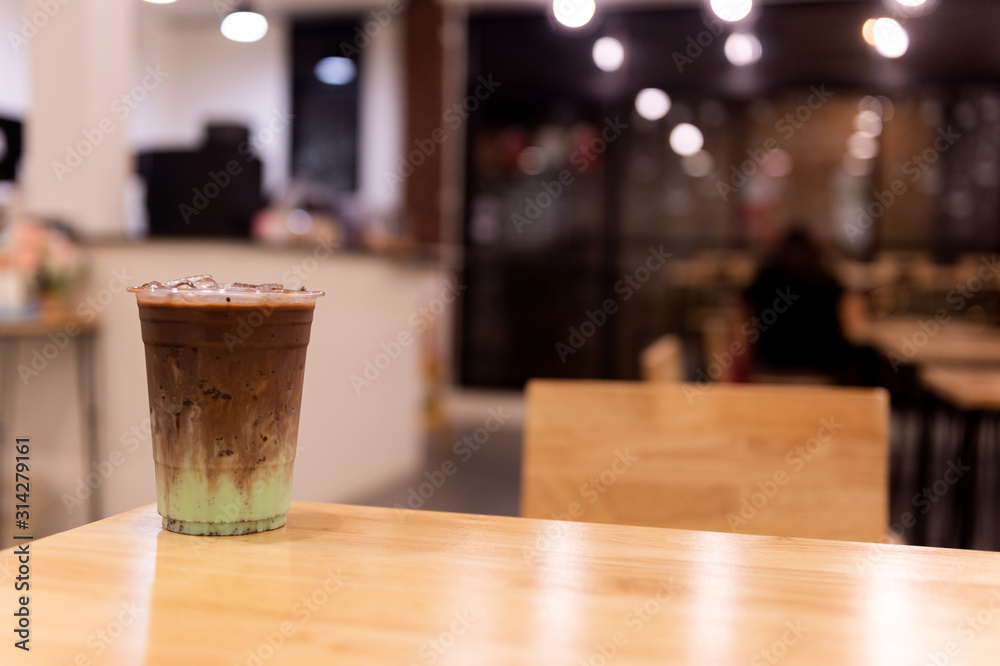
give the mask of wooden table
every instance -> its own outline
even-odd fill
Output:
[[[951,319],[939,324],[932,315],[921,317],[894,317],[854,325],[845,331],[846,337],[854,344],[872,347],[889,359],[895,370],[901,365],[911,365],[921,363],[984,363],[1000,365],[1000,328],[957,318],[952,312]]]
[[[188,666],[229,664],[464,665],[478,664],[550,665],[768,664],[854,665],[923,664],[934,654],[951,664],[994,664],[1000,651],[1000,553],[924,548],[316,504],[294,503],[286,528],[248,537],[191,537],[163,532],[153,507],[145,507],[30,544],[31,653],[15,650],[9,627],[0,650],[0,664],[163,664]],[[2,581],[0,614],[11,624],[14,602],[10,579]],[[11,550],[0,552],[0,569],[15,570],[15,556]]]
[[[960,409],[971,411],[1000,411],[1000,368],[965,366],[950,366],[928,365],[920,369],[920,378],[924,386]]]
[[[925,424],[921,448],[921,468],[924,472],[923,487],[929,487],[937,480],[926,477],[932,467],[933,448],[957,449],[959,459],[972,470],[957,482],[958,512],[954,517],[959,529],[961,546],[970,548],[974,547],[978,509],[984,500],[980,491],[980,483],[984,475],[981,451],[983,440],[992,444],[992,451],[986,452],[995,456],[997,452],[996,434],[992,439],[983,436],[991,431],[983,427],[992,420],[995,424],[1000,413],[1000,369],[986,366],[922,365],[919,370],[920,384],[933,396],[956,412],[961,420],[961,441],[957,444],[945,441],[943,447],[934,447],[931,441],[931,427]],[[922,529],[926,530],[926,520]]]

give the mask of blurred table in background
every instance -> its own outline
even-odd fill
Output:
[[[886,357],[894,367],[923,363],[984,363],[1000,365],[1000,327],[958,318],[952,316],[942,324],[930,315],[922,317],[904,316],[858,323],[845,331],[846,338],[853,344],[872,347]]]
[[[983,433],[981,426],[993,422],[983,418],[991,409],[980,409],[991,403],[990,382],[1000,371],[1000,327],[958,316],[955,312],[940,310],[941,316],[897,316],[865,321],[856,320],[844,333],[853,344],[874,349],[879,355],[879,383],[890,390],[894,415],[891,475],[894,500],[904,500],[890,512],[894,521],[907,513],[914,515],[916,522],[907,538],[912,543],[971,547],[975,537],[972,525],[974,505],[994,511],[996,502],[980,495],[976,479],[966,476],[954,484],[949,484],[940,497],[933,493],[934,483],[941,489],[943,474],[954,475],[945,465],[961,457],[964,465],[978,449],[971,443]],[[923,495],[928,488],[933,495],[929,500]],[[996,541],[1000,535],[980,535]]]
[[[920,447],[921,492],[928,488],[933,498],[939,498],[955,486],[955,495],[951,504],[959,543],[964,548],[975,548],[977,531],[983,527],[980,519],[984,514],[995,517],[1000,514],[1000,507],[996,495],[997,480],[998,432],[1000,409],[1000,368],[945,365],[924,365],[919,370],[920,385],[939,403],[929,402]],[[940,465],[936,459],[941,452],[957,455],[949,472],[948,464]],[[927,517],[925,513],[918,524],[918,539],[926,541]],[[940,480],[932,471],[936,469],[945,470]],[[934,422],[935,411],[944,419],[943,423]],[[963,474],[965,467],[972,468]]]

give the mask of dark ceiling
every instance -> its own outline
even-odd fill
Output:
[[[510,82],[500,97],[512,103],[559,99],[605,104],[629,98],[640,88],[656,86],[674,93],[707,94],[737,99],[780,90],[820,84],[886,93],[926,86],[946,86],[973,81],[1000,81],[1000,0],[943,0],[931,14],[901,20],[910,35],[910,49],[899,59],[884,59],[862,40],[861,27],[866,19],[888,15],[881,0],[866,2],[843,2],[766,5],[759,9],[754,30],[764,47],[761,61],[749,67],[734,67],[724,58],[723,45],[730,28],[716,36],[706,23],[708,15],[699,9],[627,10],[605,11],[586,27],[574,31],[560,27],[542,12],[481,12],[470,19],[470,78],[491,73],[498,82]],[[601,72],[591,60],[591,47],[598,36],[615,36],[626,46],[626,62],[619,72]]]

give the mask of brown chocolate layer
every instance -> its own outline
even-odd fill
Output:
[[[174,470],[191,465],[204,466],[210,486],[224,474],[246,493],[255,474],[264,474],[269,464],[294,460],[306,354],[314,306],[183,305],[138,305],[145,350],[154,460]]]

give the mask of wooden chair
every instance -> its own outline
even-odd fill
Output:
[[[684,377],[683,345],[678,335],[662,335],[640,352],[640,371],[643,381],[683,381]]]
[[[533,380],[527,387],[524,461],[522,465],[521,516],[768,535],[822,538],[871,542],[883,540],[888,526],[888,396],[883,389],[742,385]]]

